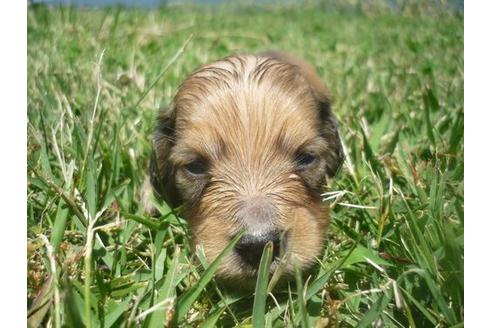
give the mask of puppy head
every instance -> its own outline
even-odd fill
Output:
[[[202,246],[209,261],[213,260],[239,231],[247,230],[233,252],[226,257],[216,274],[224,281],[249,283],[254,280],[264,244],[270,240],[274,243],[274,261],[270,270],[275,269],[284,253],[287,259],[286,276],[293,272],[295,266],[305,269],[312,264],[324,246],[324,235],[328,221],[328,214],[320,195],[325,175],[333,176],[341,164],[342,154],[335,119],[330,111],[327,94],[320,86],[318,76],[309,76],[314,70],[269,56],[240,55],[226,58],[203,67],[189,76],[181,85],[171,107],[160,114],[154,140],[154,151],[151,170],[151,180],[157,194],[173,205],[183,204],[183,215],[188,221],[192,231],[194,244]]]

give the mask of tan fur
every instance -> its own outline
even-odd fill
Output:
[[[311,266],[323,248],[329,214],[319,195],[325,175],[334,175],[342,160],[342,156],[335,118],[330,111],[327,91],[313,69],[301,60],[282,53],[265,53],[258,55],[242,55],[229,57],[203,67],[191,74],[181,85],[170,108],[160,114],[155,136],[151,180],[157,195],[174,205],[183,204],[183,215],[189,222],[195,245],[203,246],[207,260],[212,261],[235,235],[244,228],[253,231],[261,225],[287,233],[286,253],[291,257],[286,268],[287,275],[293,272],[295,264],[303,270]],[[222,263],[217,273],[218,278],[228,282],[254,281],[256,268],[245,264],[233,251]],[[314,165],[301,169],[295,157],[307,152],[317,157]],[[197,176],[187,171],[187,164],[201,162],[206,168],[206,174]],[[272,264],[272,271],[278,264],[279,258]]]

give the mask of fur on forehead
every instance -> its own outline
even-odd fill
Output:
[[[177,108],[181,111],[196,110],[196,105],[203,107],[209,105],[211,110],[215,110],[218,114],[223,114],[224,99],[230,97],[236,100],[235,105],[237,111],[251,110],[251,108],[244,108],[243,105],[249,105],[252,101],[256,101],[256,105],[260,107],[277,104],[287,106],[281,110],[288,109],[289,102],[297,100],[312,101],[304,105],[315,105],[311,89],[300,72],[297,66],[271,58],[247,55],[229,57],[203,67],[193,73],[182,83],[174,100]],[[248,104],[238,100],[247,100]]]
[[[281,145],[288,148],[296,148],[317,139],[319,125],[317,103],[308,84],[296,66],[270,58],[245,55],[229,57],[201,68],[183,82],[174,100],[176,113],[176,124],[177,138],[183,141],[185,148],[187,142],[194,147],[202,145],[206,153],[215,154],[226,141],[228,145],[241,145],[241,150],[255,149]]]

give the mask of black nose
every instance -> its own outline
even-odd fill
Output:
[[[242,260],[252,266],[256,267],[258,266],[265,246],[267,242],[272,241],[274,247],[273,254],[273,258],[278,257],[279,253],[280,243],[280,234],[276,231],[268,231],[267,233],[259,234],[258,235],[252,234],[247,234],[242,237],[236,245],[235,248],[236,253],[240,256]]]

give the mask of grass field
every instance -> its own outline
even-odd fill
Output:
[[[211,10],[183,8],[162,8],[149,11],[112,8],[95,10],[33,6],[28,11],[28,201],[27,205],[28,293],[28,321],[30,325],[80,327],[247,326],[264,320],[265,326],[339,327],[463,327],[464,317],[464,250],[463,45],[463,14],[407,11],[396,14],[384,10],[358,7],[326,10],[320,7],[259,9],[251,7]],[[169,102],[181,80],[200,64],[235,52],[250,52],[266,49],[283,49],[299,54],[314,64],[331,91],[346,151],[345,165],[324,195],[332,210],[327,247],[315,270],[283,291],[268,295],[264,289],[255,295],[227,295],[213,278],[213,267],[193,255],[186,223],[162,203],[159,217],[145,217],[139,204],[139,191],[146,174],[151,147],[150,142],[156,110]]]

